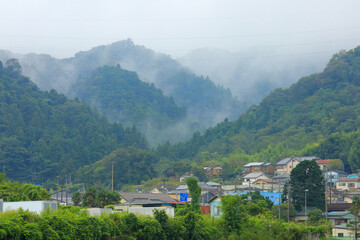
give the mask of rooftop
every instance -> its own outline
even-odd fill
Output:
[[[318,160],[319,158],[315,156],[304,156],[302,157],[288,157],[281,160],[276,164],[278,165],[282,165],[287,164],[290,160],[294,158],[295,159],[300,162],[306,160],[311,160],[315,159]]]
[[[261,181],[263,181],[264,182],[276,184],[277,182],[275,180],[269,179],[258,179],[254,182]]]
[[[243,177],[245,178],[243,179],[247,178],[245,179],[252,178],[257,178],[263,175],[266,175],[262,172],[258,172],[260,173],[250,173]]]
[[[341,178],[337,181],[340,182],[359,182],[360,180],[360,178],[356,177],[344,177],[342,178]]]
[[[259,166],[263,165],[265,163],[263,162],[252,162],[250,163],[249,163],[245,165],[244,166],[244,167]]]
[[[152,193],[143,193],[125,192],[119,192],[120,196],[125,200],[128,202],[134,202],[132,201],[138,202],[140,198],[143,201],[147,200],[148,201],[153,202],[170,203],[176,201],[168,195],[164,194]]]
[[[315,161],[319,164],[326,164],[334,160],[338,160],[336,159],[323,159]]]

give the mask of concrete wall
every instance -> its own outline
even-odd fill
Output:
[[[172,207],[129,207],[128,210],[129,213],[132,213],[140,215],[154,216],[153,211],[155,209],[161,210],[165,210],[166,214],[170,217],[174,217],[174,208]]]
[[[32,212],[35,212],[39,214],[43,211],[48,207],[53,208],[51,209],[57,210],[57,203],[54,201],[23,201],[19,202],[3,202],[3,211],[6,211],[17,210],[21,208],[24,210],[28,210]]]

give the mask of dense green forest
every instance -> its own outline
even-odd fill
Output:
[[[37,86],[26,77],[21,75],[21,68],[17,60],[11,59],[4,64],[0,63],[0,162],[2,169],[10,179],[32,183],[51,182],[56,182],[56,176],[63,176],[74,173],[78,168],[96,162],[119,147],[127,147],[131,146],[138,149],[147,149],[147,143],[144,138],[135,127],[123,128],[121,124],[117,123],[110,124],[105,117],[101,115],[87,105],[76,100],[70,100],[53,90],[49,92],[40,91]]]
[[[164,96],[161,90],[156,88],[155,85],[143,82],[139,79],[136,73],[121,69],[119,64],[115,67],[104,66],[97,69],[90,74],[82,77],[75,83],[71,89],[71,95],[79,98],[89,104],[96,107],[98,110],[107,115],[110,121],[116,121],[121,123],[126,126],[130,126],[136,124],[137,128],[143,132],[146,132],[148,128],[162,129],[184,118],[186,114],[185,109],[177,106],[172,98]]]
[[[167,162],[170,169],[176,167],[181,168],[185,166],[185,172],[191,168],[191,164],[195,161],[198,166],[214,163],[220,163],[226,168],[225,175],[233,175],[235,171],[240,170],[242,165],[250,161],[270,161],[274,163],[284,157],[296,155],[315,155],[321,158],[340,158],[345,163],[345,170],[352,171],[360,168],[359,157],[360,153],[357,147],[360,141],[360,133],[359,129],[360,123],[360,46],[347,52],[342,51],[334,55],[323,72],[304,77],[287,89],[276,89],[257,106],[250,107],[247,112],[235,121],[224,121],[209,129],[203,134],[196,132],[189,141],[173,145],[167,144],[160,145],[157,150],[162,162]],[[177,162],[170,163],[169,159]]]

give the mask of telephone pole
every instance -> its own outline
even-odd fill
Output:
[[[113,161],[112,164],[112,191],[114,191],[114,187],[113,189],[114,183],[114,178],[113,165]]]
[[[290,182],[288,182],[287,191],[287,199],[288,203],[287,216],[288,222],[290,222],[290,215],[289,217],[290,213],[289,215],[290,211]]]
[[[280,185],[278,185],[278,189],[279,193],[278,191],[279,197],[279,202],[278,200],[279,208],[279,221],[281,221],[281,204],[280,189]]]
[[[328,213],[327,198],[327,194],[328,178],[326,173],[325,188],[325,209],[326,221],[328,221]]]

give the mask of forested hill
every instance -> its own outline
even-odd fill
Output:
[[[124,128],[118,123],[111,124],[101,115],[87,105],[76,100],[69,100],[63,95],[53,90],[49,92],[40,91],[37,86],[26,77],[21,75],[21,67],[16,60],[10,59],[3,65],[0,61],[0,162],[2,169],[10,179],[35,183],[50,181],[56,182],[56,176],[62,177],[66,174],[72,174],[80,167],[95,162],[119,147],[127,147],[132,146],[145,149],[147,144],[142,135],[134,128]]]
[[[186,117],[185,109],[177,106],[172,98],[164,96],[161,90],[156,88],[153,84],[142,82],[138,77],[136,73],[121,69],[119,65],[115,67],[104,66],[97,69],[87,76],[82,76],[71,88],[71,95],[76,96],[93,106],[103,113],[107,115],[112,122],[120,122],[127,127],[135,123],[139,130],[146,133],[154,128],[160,130]]]
[[[257,106],[253,106],[236,121],[225,121],[208,130],[202,135],[196,132],[190,141],[172,146],[165,144],[158,148],[160,154],[167,158],[175,159],[198,158],[203,152],[215,153],[221,156],[236,152],[241,152],[247,155],[248,160],[270,161],[275,162],[283,157],[296,154],[314,154],[323,158],[341,158],[344,162],[347,170],[360,168],[360,163],[356,156],[360,156],[360,152],[356,150],[356,145],[360,139],[360,134],[358,130],[360,125],[360,46],[347,52],[342,51],[334,55],[327,65],[323,72],[302,78],[288,89],[276,89]]]
[[[95,47],[89,50],[77,53],[74,57],[65,59],[56,59],[48,55],[28,54],[24,55],[16,54],[6,51],[0,51],[0,60],[10,58],[8,57],[18,58],[24,70],[24,74],[30,77],[41,89],[46,90],[54,89],[68,96],[71,94],[71,87],[84,77],[78,76],[89,76],[95,69],[105,66],[115,66],[120,63],[121,68],[131,71],[135,71],[143,82],[147,82],[152,83],[163,92],[165,96],[173,98],[177,106],[185,108],[187,113],[186,118],[179,122],[174,126],[170,120],[167,131],[157,132],[154,134],[160,137],[156,141],[161,143],[164,139],[174,142],[186,140],[190,138],[192,133],[197,130],[201,131],[222,121],[227,117],[232,120],[237,118],[246,111],[246,104],[235,99],[229,90],[215,84],[209,78],[196,75],[176,61],[167,55],[154,52],[150,49],[135,44],[129,39],[107,45]],[[121,97],[114,94],[113,89],[104,88],[102,92],[117,99]],[[118,109],[109,107],[107,112],[116,113]],[[149,120],[144,113],[145,119],[136,119],[136,122]],[[154,143],[154,137],[147,137],[153,141]],[[108,101],[116,101],[113,98]],[[166,121],[160,123],[165,125]],[[122,118],[122,116],[117,116],[117,118]],[[115,117],[111,115],[112,120]],[[153,125],[150,121],[149,125]]]

